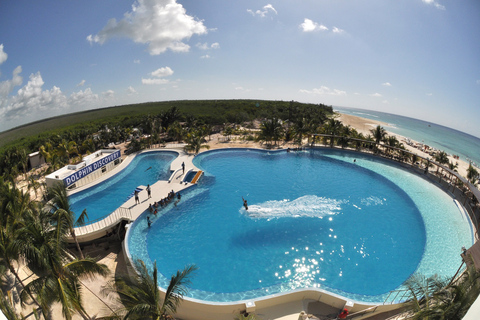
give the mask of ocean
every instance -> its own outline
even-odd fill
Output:
[[[384,122],[389,124],[385,128],[386,130],[425,144],[448,153],[457,155],[463,160],[468,162],[472,161],[477,167],[480,166],[480,139],[476,137],[460,131],[433,123],[408,117],[375,111],[342,107],[334,107],[334,110],[341,113],[365,118]]]

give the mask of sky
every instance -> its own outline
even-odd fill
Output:
[[[30,122],[62,114],[117,105],[155,101],[209,99],[260,99],[304,102],[387,112],[437,123],[480,137],[480,1],[476,0],[265,0],[84,0],[80,1],[38,0],[0,0],[0,132]]]

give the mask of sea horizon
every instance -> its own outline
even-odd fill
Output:
[[[480,138],[464,132],[428,121],[384,112],[346,107],[341,107],[333,106],[334,111],[350,115],[361,117],[386,123],[385,128],[388,131],[425,144],[429,146],[446,152],[452,155],[457,155],[463,160],[467,162],[472,162],[477,168],[480,164]]]

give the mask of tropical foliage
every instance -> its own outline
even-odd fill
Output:
[[[445,319],[454,320],[462,320],[470,307],[480,294],[480,274],[472,263],[459,278],[449,284],[447,279],[442,279],[435,275],[428,278],[418,274],[414,275],[405,283],[410,294],[410,299],[408,303],[409,313],[406,319],[418,319],[441,320]]]
[[[105,265],[99,264],[89,257],[78,259],[68,254],[66,237],[70,232],[71,217],[64,212],[60,212],[60,207],[49,204],[31,201],[29,195],[18,189],[15,185],[0,178],[0,265],[1,277],[7,277],[13,275],[20,287],[22,303],[27,301],[32,300],[36,306],[35,313],[41,313],[46,319],[50,317],[50,309],[54,302],[60,302],[65,319],[71,319],[74,313],[80,314],[84,319],[89,319],[84,307],[82,299],[82,288],[80,284],[80,279],[97,275],[105,276],[110,272]],[[18,274],[16,266],[20,263],[24,263],[37,275],[35,279],[26,284]],[[3,304],[3,307],[8,308],[8,304]]]
[[[114,292],[118,294],[119,298],[119,303],[124,306],[118,310],[111,318],[114,319],[150,319],[155,320],[166,319],[175,315],[184,295],[187,294],[187,287],[190,282],[190,278],[192,274],[197,268],[193,265],[187,266],[183,271],[179,271],[171,277],[168,287],[163,298],[158,285],[158,271],[155,262],[151,273],[143,261],[138,260],[134,263],[137,271],[137,276],[133,278],[126,276],[120,276],[110,283],[105,290],[107,293]]]

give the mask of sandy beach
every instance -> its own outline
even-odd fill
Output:
[[[432,159],[432,157],[427,153],[406,143],[408,138],[412,144],[418,144],[419,142],[400,135],[396,134],[392,132],[388,131],[388,123],[383,122],[364,118],[356,116],[344,114],[339,113],[339,120],[345,125],[349,125],[354,128],[360,133],[367,135],[372,133],[369,131],[379,125],[383,127],[387,132],[388,136],[396,136],[399,141],[403,143],[405,148],[409,151],[423,157]],[[453,164],[458,163],[458,167],[457,169],[458,173],[464,177],[466,177],[469,165],[466,161],[459,159],[455,159],[451,154],[448,157]]]

